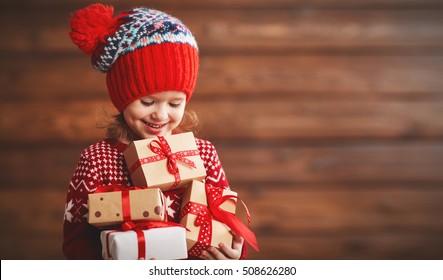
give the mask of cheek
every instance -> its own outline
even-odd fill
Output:
[[[127,122],[129,121],[133,121],[144,117],[145,115],[145,110],[139,106],[130,106],[132,107],[128,107],[123,113],[125,118]]]
[[[181,121],[184,115],[184,109],[179,109],[181,110],[176,110],[173,114],[174,121],[178,122],[182,122]]]

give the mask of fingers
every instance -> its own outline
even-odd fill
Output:
[[[233,248],[231,248],[224,243],[220,243],[219,246],[221,250],[227,257],[227,259],[234,259],[238,260],[241,254],[241,248],[240,246],[240,250]]]
[[[211,247],[204,251],[203,252],[205,259],[210,260],[225,260],[229,259],[226,255],[217,248],[213,247]]]
[[[240,259],[243,247],[244,241],[243,237],[232,232],[233,238],[232,248],[228,246],[224,243],[220,243],[218,248],[210,247],[206,250],[202,252],[201,258],[207,260],[222,260],[233,259],[237,260]]]
[[[211,247],[206,250],[202,252],[201,258],[207,260],[227,260],[232,259],[237,260],[240,258],[241,254],[241,249],[242,247],[240,245],[240,249],[237,249],[231,248],[224,243],[219,243],[219,248]]]
[[[207,260],[215,260],[217,259],[211,251],[214,251],[212,250],[216,248],[211,247],[209,248],[208,249],[203,251],[201,255],[201,258]]]
[[[239,235],[238,235],[233,232],[232,231],[233,237],[233,249],[236,250],[240,251],[240,254],[243,248],[244,238]]]

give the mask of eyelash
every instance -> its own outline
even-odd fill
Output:
[[[154,101],[149,102],[147,101],[141,100],[141,103],[146,106],[150,106],[154,104]]]
[[[154,101],[149,102],[147,101],[141,100],[141,103],[146,106],[150,106],[154,104]],[[181,103],[181,102],[179,103],[169,103],[170,106],[174,108],[176,108],[180,107]]]

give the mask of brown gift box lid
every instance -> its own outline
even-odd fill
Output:
[[[88,207],[89,211],[88,216],[88,222],[95,226],[102,226],[118,224],[124,222],[123,204],[122,197],[122,191],[114,191],[110,192],[93,193],[88,195]],[[129,190],[129,202],[130,216],[132,221],[163,221],[167,218],[165,208],[166,207],[163,193],[157,188],[151,189]]]
[[[150,188],[157,187],[164,191],[170,190],[175,182],[175,177],[167,171],[167,158],[156,161],[142,164],[131,173],[131,179],[135,185],[146,186]],[[181,162],[177,161],[177,165],[180,177],[180,183],[175,187],[184,187],[189,184],[193,180],[203,180],[206,176],[206,170],[199,154],[184,157],[194,162],[196,168],[191,167]],[[151,150],[149,146],[151,142],[159,139],[155,138],[137,140],[132,142],[123,153],[129,170],[140,160],[158,155]],[[198,151],[194,136],[191,131],[186,133],[176,134],[163,136],[168,143],[172,153],[183,151]]]

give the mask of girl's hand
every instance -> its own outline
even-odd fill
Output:
[[[231,248],[224,243],[220,243],[219,246],[220,248],[211,247],[206,250],[202,252],[201,258],[205,259],[206,260],[236,260],[240,259],[240,258],[242,251],[244,240],[241,236],[235,234],[235,233],[231,233],[233,234],[233,243],[232,248]]]

